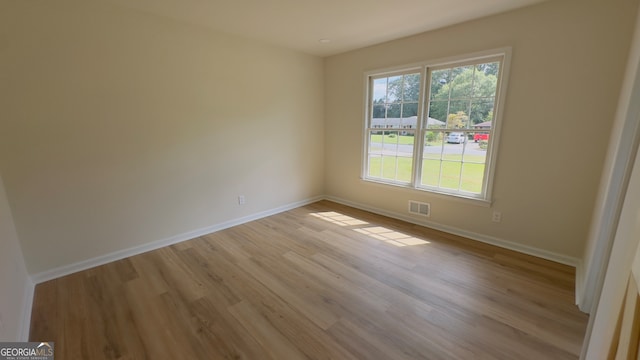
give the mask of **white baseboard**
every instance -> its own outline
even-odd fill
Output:
[[[591,309],[589,307],[586,303],[584,297],[584,265],[582,260],[579,260],[576,265],[575,291],[575,302],[578,307],[582,312],[586,313],[590,313]]]
[[[325,196],[325,199],[331,201],[370,212],[404,221],[418,225],[427,227],[474,240],[504,248],[556,262],[574,267],[578,265],[579,261],[577,258],[533,247],[486,235],[476,233],[426,220],[420,220],[404,214],[390,211],[359,203],[332,196]]]
[[[32,281],[37,284],[51,280],[74,273],[143,253],[185,241],[228,228],[283,212],[321,200],[325,198],[324,196],[318,196],[310,198],[253,214],[203,228],[176,235],[169,238],[159,240],[130,248],[117,251],[75,263],[63,266],[35,274],[31,276]]]

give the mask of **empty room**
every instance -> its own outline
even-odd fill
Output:
[[[413,0],[381,1],[0,0],[0,357],[45,347],[59,359],[637,359],[640,334],[640,155],[640,20],[638,0]]]

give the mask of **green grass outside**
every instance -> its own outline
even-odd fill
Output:
[[[487,158],[483,155],[473,155],[465,154],[463,160],[463,154],[442,154],[438,153],[434,154],[424,154],[425,159],[434,160],[440,160],[440,159],[448,161],[456,161],[460,162],[464,160],[465,163],[480,163],[484,164]]]
[[[485,164],[483,163],[459,163],[460,155],[457,156],[445,157],[445,162],[438,159],[424,159],[422,166],[422,185],[438,187],[446,189],[460,190],[475,193],[481,193]],[[389,180],[411,182],[412,159],[407,157],[383,156],[371,158],[369,165],[369,176]],[[484,157],[480,156],[467,156],[465,156],[465,161],[484,161]],[[460,176],[462,170],[462,179],[460,183]],[[457,161],[446,161],[448,160],[459,160]]]
[[[370,158],[369,169],[369,176],[390,180],[399,181],[410,182],[411,180],[412,158],[406,157],[383,156],[379,157]]]
[[[395,143],[403,145],[410,145],[414,144],[414,136],[400,135],[387,135],[375,134],[371,136],[370,142],[377,143],[382,143],[384,135],[384,143],[389,144],[395,144]]]

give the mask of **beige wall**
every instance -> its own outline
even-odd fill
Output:
[[[511,12],[327,58],[325,62],[326,126],[326,193],[337,198],[394,213],[406,214],[408,198],[432,203],[431,222],[467,232],[577,259],[582,253],[613,118],[632,31],[636,0],[592,1],[553,1]],[[376,185],[360,180],[363,137],[364,71],[496,48],[510,46],[513,52],[494,186],[493,206],[489,208],[401,188]],[[502,223],[491,223],[493,210],[502,211]]]
[[[28,275],[8,202],[1,177],[0,178],[0,304],[0,341],[26,341],[31,304],[31,300],[33,285]]]
[[[0,80],[0,167],[29,272],[36,273],[152,242],[314,197],[323,194],[323,63],[322,59],[145,14],[87,1],[62,0],[58,1],[6,1],[0,16]],[[248,204],[239,207],[237,195],[244,194]]]

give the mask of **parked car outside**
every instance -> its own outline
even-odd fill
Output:
[[[474,142],[478,142],[483,140],[487,140],[487,142],[489,138],[489,134],[487,133],[478,133],[474,134]]]
[[[446,139],[447,143],[454,143],[458,144],[465,143],[466,141],[466,137],[464,133],[460,132],[450,132]]]

